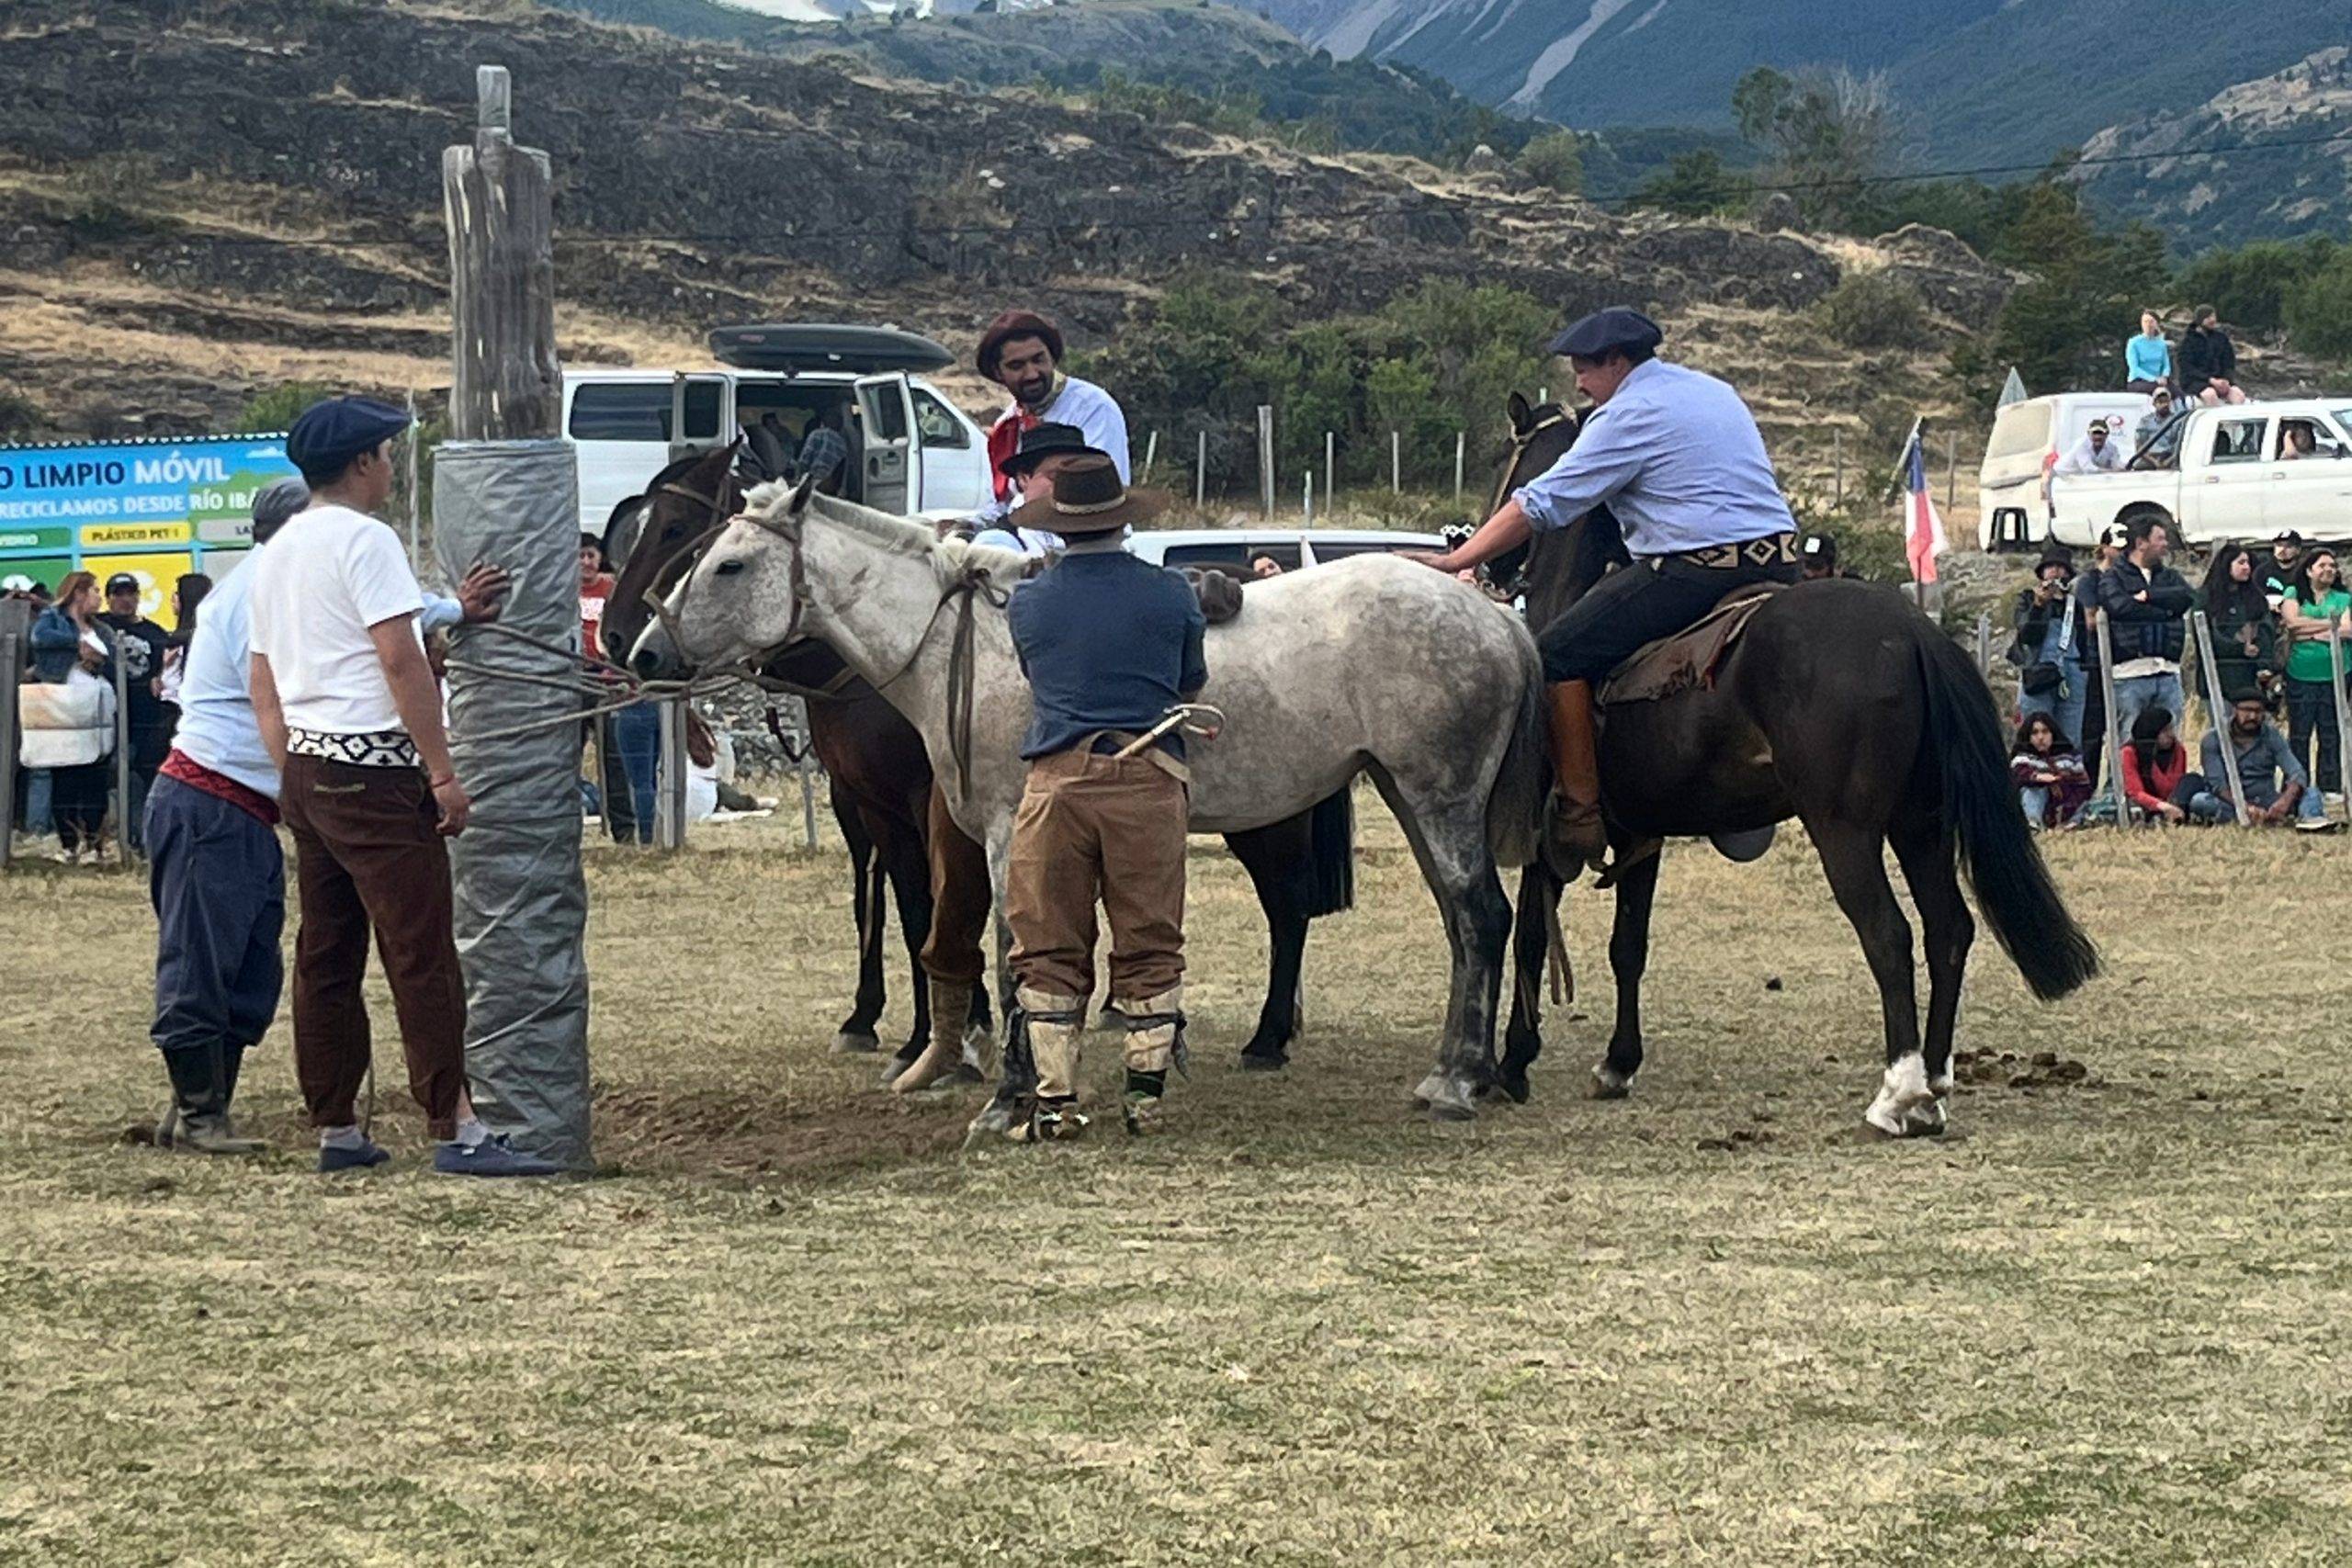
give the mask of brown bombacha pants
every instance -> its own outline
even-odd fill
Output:
[[[299,1082],[314,1127],[349,1126],[356,1122],[355,1101],[370,1062],[370,1026],[361,989],[371,929],[394,1000],[413,1097],[425,1112],[432,1137],[450,1139],[464,1074],[465,996],[454,942],[451,881],[446,844],[437,830],[438,813],[423,773],[413,768],[360,766],[297,754],[287,759],[280,807],[295,842],[300,919],[295,954],[294,1045]]]
[[[1182,981],[1188,802],[1184,784],[1146,755],[1123,760],[1078,748],[1032,761],[1014,825],[1008,868],[1005,913],[1013,939],[1012,964],[1020,991],[1083,1002],[1094,990],[1095,907],[1099,898],[1111,929],[1110,998],[1114,1004],[1137,1003],[1173,992]]]

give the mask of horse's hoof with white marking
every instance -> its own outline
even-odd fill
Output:
[[[1865,1122],[1883,1134],[1899,1139],[1930,1130],[1917,1122],[1925,1107],[1935,1107],[1940,1128],[1940,1108],[1927,1081],[1922,1060],[1917,1054],[1906,1055],[1885,1068],[1880,1091],[1865,1113]]]
[[[1948,1117],[1944,1102],[1939,1099],[1933,1099],[1909,1109],[1905,1117],[1905,1136],[1939,1136],[1947,1130]]]
[[[1433,1070],[1414,1090],[1415,1099],[1421,1103],[1431,1116],[1443,1120],[1467,1121],[1476,1119],[1476,1085],[1466,1078],[1453,1077]]]
[[[1014,1104],[992,1100],[972,1120],[967,1128],[967,1136],[1009,1135],[1016,1126],[1026,1121],[1026,1113]]]
[[[1588,1098],[1596,1100],[1618,1100],[1630,1098],[1631,1078],[1616,1072],[1604,1064],[1594,1067],[1587,1091]]]
[[[867,1055],[878,1052],[880,1043],[877,1036],[872,1033],[863,1033],[842,1031],[836,1034],[831,1046],[833,1054],[851,1055]]]

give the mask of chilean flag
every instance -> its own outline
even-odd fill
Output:
[[[1921,428],[1916,423],[1908,444],[1905,463],[1905,483],[1907,493],[1905,524],[1906,554],[1915,581],[1924,584],[1938,581],[1936,557],[1950,548],[1943,526],[1932,501],[1926,470]]]

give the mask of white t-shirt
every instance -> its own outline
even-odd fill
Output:
[[[325,733],[367,734],[403,729],[368,628],[389,620],[410,616],[412,636],[424,598],[397,536],[384,523],[346,507],[330,504],[303,511],[287,524],[251,564],[256,574],[251,595],[252,649],[267,659],[287,727]]]

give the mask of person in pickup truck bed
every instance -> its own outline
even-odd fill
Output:
[[[2177,360],[2183,396],[2210,404],[2246,402],[2247,395],[2236,382],[2236,353],[2233,343],[2219,322],[2213,306],[2199,305],[2192,314],[2192,324],[2181,340]]]
[[[2094,419],[2089,424],[2086,434],[2055,466],[2054,474],[2060,476],[2118,471],[2123,468],[2127,457],[2120,443],[2110,438],[2109,425],[2105,421]]]
[[[2194,605],[2194,593],[2180,574],[2164,563],[2169,546],[2169,529],[2164,522],[2143,516],[2130,526],[2125,554],[2099,579],[2099,604],[2109,614],[2117,726],[2129,731],[2143,712],[2159,706],[2177,715],[2185,705],[2180,666],[2186,640],[2186,615]]]
[[[2265,690],[2276,683],[2276,650],[2280,623],[2256,570],[2254,558],[2242,547],[2233,543],[2219,547],[2208,570],[2199,594],[2199,605],[2210,620],[2217,668],[2223,690]]]
[[[2154,310],[2143,310],[2141,315],[2141,332],[2126,343],[2127,389],[2150,393],[2169,384],[2173,372],[2171,346],[2163,334],[2159,319]]]
[[[2285,671],[2290,728],[2290,747],[2298,761],[2310,765],[2321,789],[2340,784],[2340,745],[2329,629],[2332,625],[2342,638],[2352,639],[2352,593],[2346,591],[2335,552],[2323,547],[2309,550],[2280,608],[2289,647]],[[2312,758],[2309,748],[2315,738],[2317,756]],[[2352,663],[2352,646],[2345,656]]]
[[[2151,392],[2150,411],[2136,423],[2133,434],[2134,455],[2145,453],[2166,457],[2177,450],[2181,432],[2177,427],[2168,432],[2165,428],[2172,423],[2177,411],[2170,389],[2159,386]]]

